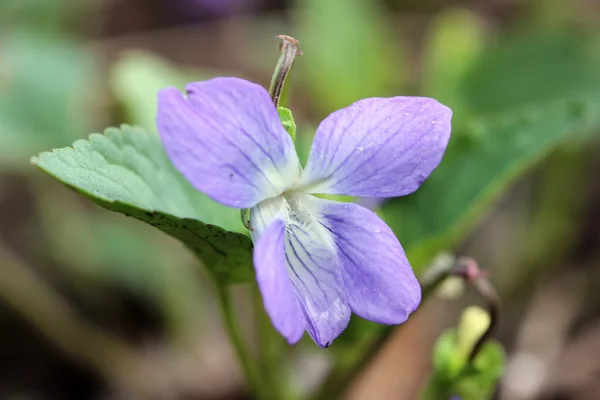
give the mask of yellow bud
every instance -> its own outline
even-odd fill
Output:
[[[457,346],[460,353],[464,356],[465,360],[469,355],[477,341],[488,328],[490,324],[490,317],[486,310],[476,306],[468,306],[463,312],[458,326],[457,335]]]

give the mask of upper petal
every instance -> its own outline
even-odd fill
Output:
[[[320,220],[323,225],[333,236],[341,262],[343,278],[348,302],[353,312],[366,319],[387,324],[396,324],[404,322],[420,303],[421,291],[419,284],[400,244],[391,229],[374,213],[357,204],[336,202],[327,200],[317,199],[321,215]]]
[[[338,194],[374,197],[392,197],[406,195],[416,190],[440,162],[449,140],[451,128],[451,110],[433,99],[417,97],[393,97],[364,99],[331,114],[318,127],[308,161],[299,185],[303,190],[312,193]]]
[[[291,344],[298,342],[304,334],[305,326],[305,319],[287,271],[285,248],[285,222],[281,219],[275,218],[257,240],[253,255],[257,282],[262,295],[265,308],[274,326],[287,340]]]
[[[281,124],[276,110],[265,89],[256,84],[236,78],[217,78],[187,85],[187,98],[175,88],[168,88],[161,91],[158,96],[157,126],[165,149],[171,161],[193,186],[217,201],[231,207],[250,208],[263,199],[281,194],[300,173],[299,161],[291,139]]]

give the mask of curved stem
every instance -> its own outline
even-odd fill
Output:
[[[485,344],[493,335],[499,324],[500,312],[500,302],[499,297],[495,289],[489,280],[484,278],[473,281],[473,287],[478,294],[487,304],[487,311],[490,317],[490,323],[487,329],[479,338],[475,344],[469,355],[468,361],[472,363]]]
[[[501,306],[499,297],[493,285],[487,278],[487,271],[480,270],[478,264],[474,259],[467,257],[462,257],[457,260],[456,265],[452,270],[452,274],[463,278],[465,282],[471,286],[475,291],[486,303],[486,307],[490,320],[489,326],[478,339],[470,353],[468,359],[469,363],[472,363],[482,348],[486,341],[492,337],[499,323]]]
[[[266,398],[263,392],[264,389],[262,384],[260,375],[258,371],[255,367],[255,363],[244,341],[240,325],[237,319],[233,303],[225,288],[221,283],[217,282],[216,286],[217,290],[218,299],[227,332],[243,371],[247,383],[254,394],[257,398],[262,399]]]

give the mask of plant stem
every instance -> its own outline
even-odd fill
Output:
[[[265,311],[261,294],[256,286],[254,291],[256,319],[257,323],[259,344],[259,357],[261,364],[262,372],[268,388],[270,388],[271,398],[275,400],[287,400],[293,398],[288,383],[288,370],[283,359],[285,354],[284,340],[273,327],[269,317]]]
[[[499,325],[500,311],[500,300],[494,287],[488,279],[484,278],[481,278],[474,281],[472,285],[477,293],[487,304],[487,311],[490,317],[490,323],[487,329],[479,338],[475,344],[469,355],[468,361],[472,363],[475,359],[485,344],[493,335]]]
[[[271,82],[269,91],[275,107],[279,107],[280,102],[284,88],[285,83],[287,78],[290,73],[296,56],[301,54],[298,41],[292,37],[284,35],[280,35],[276,37],[282,40],[281,51],[281,55],[275,68]]]
[[[260,399],[266,399],[260,375],[258,370],[255,366],[256,364],[245,344],[240,325],[237,318],[232,300],[223,284],[219,282],[216,284],[218,299],[225,324],[225,327],[238,359],[243,371],[246,381],[254,395]]]

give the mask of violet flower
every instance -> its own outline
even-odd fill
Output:
[[[256,277],[267,312],[277,330],[291,343],[299,341],[305,330],[319,346],[326,347],[346,328],[352,312],[363,318],[385,324],[400,324],[417,308],[421,297],[420,286],[394,233],[376,214],[359,205],[321,199],[312,194],[335,194],[376,197],[393,197],[406,195],[416,190],[440,162],[450,136],[451,110],[432,99],[415,97],[373,98],[361,100],[328,116],[318,127],[306,168],[302,169],[292,140],[280,122],[277,111],[265,89],[257,84],[235,78],[217,78],[208,81],[188,84],[185,96],[173,87],[159,92],[157,124],[165,149],[171,161],[193,186],[218,202],[234,208],[250,208]]]

